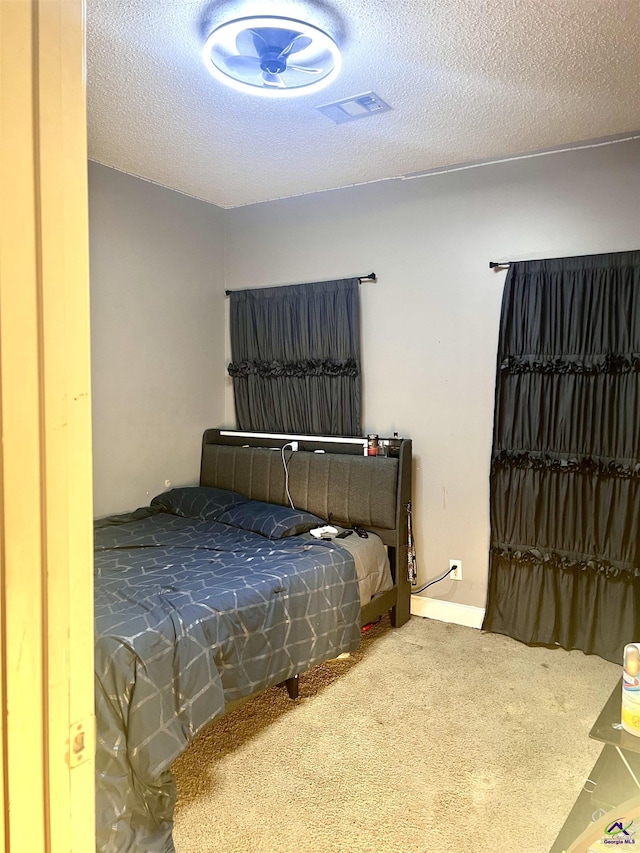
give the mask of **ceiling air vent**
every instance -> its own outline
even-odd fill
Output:
[[[393,109],[373,92],[369,92],[332,103],[317,107],[318,110],[338,124],[388,111]]]

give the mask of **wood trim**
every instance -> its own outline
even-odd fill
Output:
[[[474,606],[461,604],[444,600],[431,598],[414,593],[411,597],[411,614],[417,616],[474,628],[481,629],[486,609]]]
[[[0,839],[7,853],[85,852],[94,848],[94,760],[89,746],[86,760],[70,768],[70,725],[81,719],[90,730],[93,716],[92,533],[88,257],[85,94],[84,89],[84,10],[82,0],[2,0],[0,14],[0,417],[3,439],[0,456],[3,501],[0,505],[0,662],[3,695],[2,762],[3,819]]]

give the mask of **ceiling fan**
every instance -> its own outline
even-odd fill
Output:
[[[248,17],[228,22],[214,29],[205,43],[204,59],[212,74],[224,82],[247,91],[274,96],[297,94],[326,85],[337,76],[340,66],[340,53],[336,44],[329,35],[315,26],[292,19],[273,17]]]

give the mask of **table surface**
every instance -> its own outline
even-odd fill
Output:
[[[603,742],[630,752],[640,753],[640,736],[633,735],[620,727],[622,691],[622,677],[612,692],[591,730],[589,736],[594,739]]]

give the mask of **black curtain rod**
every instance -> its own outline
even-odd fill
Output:
[[[489,264],[489,268],[492,269],[496,269],[505,268],[510,266],[511,262],[496,262],[490,261]]]
[[[359,284],[364,282],[367,281],[377,282],[376,274],[372,272],[372,273],[364,276],[358,277]],[[225,293],[228,297],[233,291],[229,290],[225,290]]]

